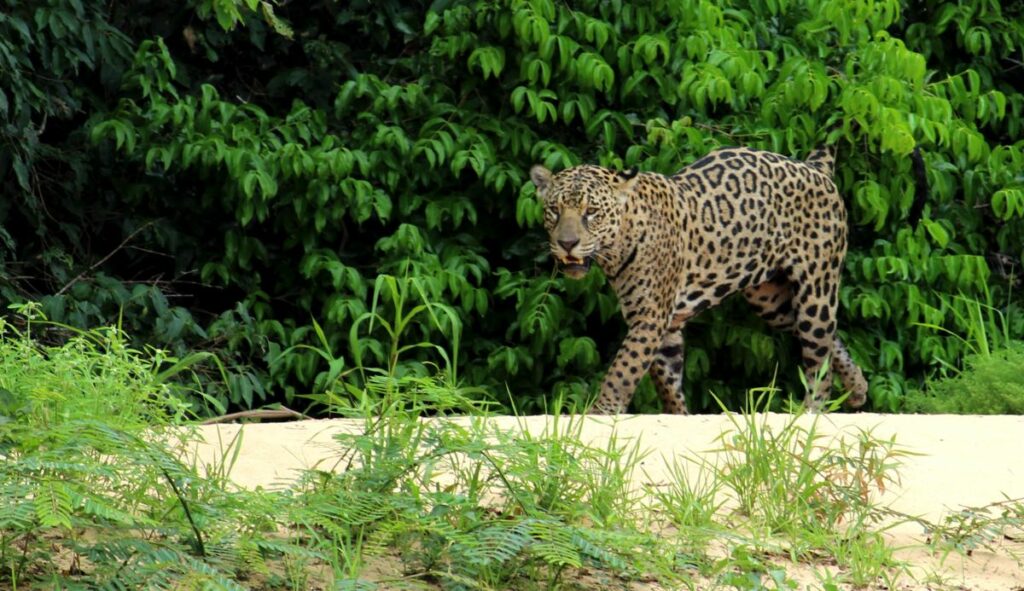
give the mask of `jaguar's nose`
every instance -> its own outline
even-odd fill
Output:
[[[557,240],[558,244],[562,247],[567,254],[571,252],[574,247],[579,243],[579,239],[573,239],[571,240]]]

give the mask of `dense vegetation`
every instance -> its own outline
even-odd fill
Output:
[[[922,551],[966,558],[975,549],[1016,555],[999,542],[1024,524],[1024,506],[1018,498],[954,511],[937,523],[898,513],[879,500],[879,494],[900,481],[898,469],[907,452],[891,438],[879,438],[869,429],[843,429],[822,418],[759,413],[772,392],[752,392],[744,415],[731,414],[719,437],[694,451],[659,459],[645,440],[616,432],[616,426],[590,422],[588,435],[581,415],[526,419],[492,418],[445,372],[426,377],[378,373],[352,395],[325,401],[334,413],[351,418],[335,435],[334,458],[268,489],[244,490],[231,483],[240,454],[243,441],[268,434],[235,426],[197,431],[172,372],[188,373],[188,361],[132,349],[124,332],[112,327],[79,332],[58,346],[40,344],[39,334],[53,328],[32,305],[21,308],[20,329],[0,320],[0,589],[134,589],[275,590],[298,589],[459,591],[658,588],[773,589],[907,588],[920,581],[935,589],[943,564],[921,564]],[[887,530],[909,520],[924,527],[929,539],[914,550],[912,570],[898,555]],[[473,418],[420,420],[427,413],[473,413]],[[658,462],[668,462],[668,472],[652,478]],[[204,434],[209,453],[193,453]],[[955,559],[946,565],[963,576]]]
[[[578,400],[598,382],[621,334],[615,301],[598,269],[577,283],[552,275],[527,168],[538,161],[554,169],[583,161],[669,173],[722,144],[746,144],[800,157],[825,142],[839,149],[837,180],[852,212],[853,242],[844,279],[841,329],[855,357],[869,372],[874,409],[899,409],[907,387],[937,368],[957,365],[970,348],[935,327],[968,333],[971,299],[1000,306],[1010,339],[1024,335],[1015,275],[1024,249],[1024,97],[1021,86],[1024,10],[1018,2],[922,0],[652,0],[640,1],[466,0],[280,3],[252,0],[98,3],[4,0],[0,24],[0,300],[40,300],[48,318],[82,327],[121,323],[143,342],[183,356],[193,347],[215,351],[228,375],[227,387],[206,390],[213,398],[239,406],[259,405],[365,378],[356,363],[386,367],[397,358],[388,331],[405,332],[413,341],[448,343],[455,323],[464,327],[456,347],[461,381],[484,387],[489,397],[533,411],[560,392]],[[711,391],[735,406],[742,388],[769,382],[776,366],[784,383],[796,384],[791,339],[771,333],[733,301],[689,327],[687,377],[695,410],[711,408]],[[921,227],[905,224],[915,187],[908,155],[916,144],[925,152],[930,190]],[[437,350],[419,346],[403,353],[399,374],[422,375]],[[405,302],[438,304],[405,322],[388,285],[407,288]],[[375,305],[396,323],[360,322]],[[646,388],[635,405],[642,411],[657,406]]]
[[[1024,379],[1020,370],[1024,365],[1024,348],[1018,343],[1011,347],[999,350],[990,355],[970,355],[965,359],[966,370],[948,379],[931,382],[926,392],[914,390],[908,393],[904,411],[931,414],[1024,414]]]
[[[38,311],[29,305],[24,332],[0,321],[0,589],[200,589],[229,591],[295,589],[553,589],[583,566],[627,578],[652,575],[674,579],[671,545],[641,526],[638,495],[630,489],[630,479],[643,457],[635,444],[621,450],[614,436],[605,449],[579,442],[580,417],[536,435],[497,431],[488,422],[419,421],[422,411],[481,413],[479,403],[466,399],[452,382],[439,377],[389,376],[372,381],[356,403],[331,409],[353,419],[354,432],[337,435],[338,475],[325,468],[307,471],[283,490],[241,490],[228,480],[246,432],[222,439],[210,436],[214,454],[200,458],[192,452],[203,436],[185,423],[188,413],[179,381],[170,380],[166,365],[187,373],[185,362],[134,350],[115,327],[78,332],[60,346],[43,346],[35,333],[53,326],[31,320]],[[436,486],[439,473],[451,478],[446,486]]]

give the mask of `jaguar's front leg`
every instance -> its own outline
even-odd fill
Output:
[[[647,319],[634,322],[630,324],[626,337],[604,379],[600,395],[590,411],[596,414],[614,414],[624,412],[632,398],[637,386],[650,367],[654,359],[655,352],[662,342],[665,328],[662,324]]]

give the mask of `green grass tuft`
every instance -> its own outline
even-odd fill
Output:
[[[986,353],[979,353],[965,358],[965,369],[953,377],[929,381],[924,391],[913,391],[907,394],[903,409],[906,412],[932,414],[1024,414],[1024,342],[1015,341],[1005,348]]]

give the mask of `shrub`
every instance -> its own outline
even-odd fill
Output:
[[[369,309],[378,275],[417,276],[430,300],[457,309],[466,337],[459,345],[463,379],[524,410],[540,409],[551,394],[582,402],[596,386],[622,335],[615,302],[599,269],[579,283],[554,276],[543,243],[540,208],[524,172],[535,162],[556,169],[584,161],[670,173],[722,144],[744,144],[801,157],[823,143],[838,147],[837,183],[848,200],[853,229],[841,296],[841,331],[854,356],[869,372],[873,408],[895,410],[906,389],[937,365],[954,363],[967,349],[917,326],[921,322],[966,331],[942,302],[950,294],[1008,296],[1024,245],[1023,143],[1024,98],[1012,66],[1024,41],[1021,4],[826,0],[669,1],[427,0],[296,5],[240,0],[169,3],[144,0],[84,10],[79,2],[20,3],[0,17],[0,63],[17,64],[0,70],[0,191],[12,201],[0,209],[0,298],[41,298],[49,318],[78,326],[107,325],[122,317],[126,331],[182,357],[192,345],[216,350],[232,379],[206,390],[221,402],[245,407],[310,393],[326,361],[307,345],[320,346],[311,318],[317,318],[333,352],[351,367],[350,323]],[[772,334],[735,301],[688,327],[687,385],[693,410],[713,409],[712,389],[734,408],[746,387],[767,382],[776,366],[792,367],[792,339]],[[906,224],[914,189],[908,155],[916,144],[925,153],[930,191],[920,228]],[[385,328],[364,336],[367,362],[386,367]],[[422,315],[409,328],[427,342],[443,334]],[[657,406],[646,385],[636,403],[641,411]],[[780,372],[787,390],[798,391],[796,370]],[[1016,339],[1024,335],[1020,311],[1010,320]]]
[[[997,350],[989,354],[976,354],[966,357],[964,370],[950,378],[929,380],[923,390],[915,390],[908,393],[903,408],[905,412],[936,414],[1024,414],[1024,374],[1021,370],[1024,365],[1024,343],[1018,341],[1006,348]]]
[[[338,436],[341,471],[335,474],[312,469],[292,489],[272,492],[238,490],[227,478],[240,439],[228,442],[220,460],[201,467],[189,460],[195,433],[181,422],[188,410],[164,379],[175,366],[162,352],[138,352],[126,347],[124,334],[113,328],[81,332],[62,345],[44,346],[32,337],[49,325],[31,321],[19,332],[0,318],[0,587],[207,589],[377,588],[361,578],[365,564],[387,550],[388,577],[400,569],[445,588],[556,588],[571,574],[585,567],[627,577],[669,575],[660,538],[638,526],[639,499],[629,484],[643,458],[636,445],[621,447],[613,436],[602,449],[579,442],[583,418],[565,419],[539,435],[497,431],[484,420],[421,420],[421,415],[482,410],[451,378],[451,368],[432,376],[398,375],[402,367],[368,371],[367,385],[331,411],[354,418],[353,430]]]

